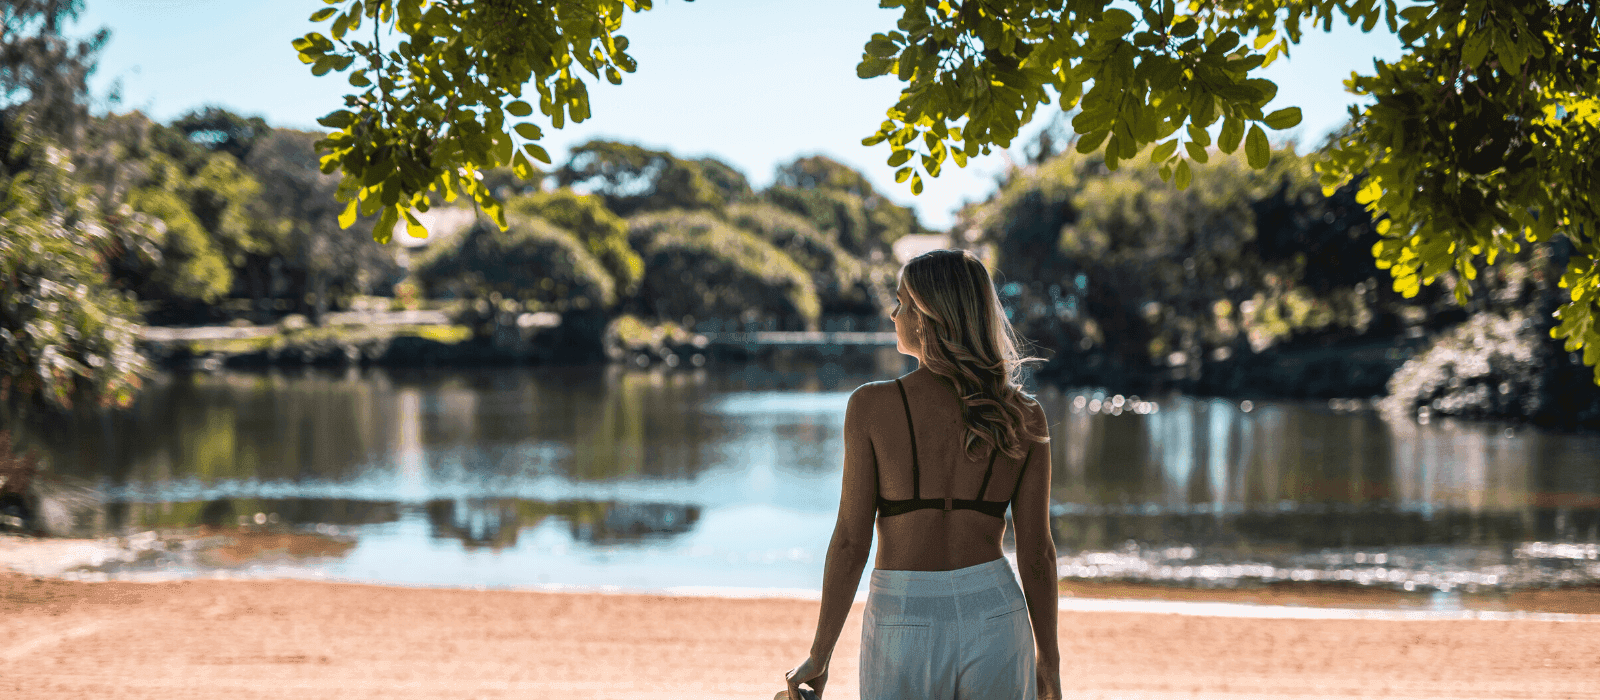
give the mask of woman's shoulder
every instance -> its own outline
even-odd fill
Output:
[[[856,388],[850,395],[846,409],[845,422],[848,430],[850,425],[866,426],[875,422],[875,417],[883,415],[890,405],[891,396],[895,391],[894,380],[866,383]],[[894,395],[892,400],[898,405],[898,396]]]
[[[860,401],[876,401],[888,396],[893,392],[896,392],[896,380],[885,380],[864,383],[853,391],[850,398],[852,403]]]
[[[1034,397],[1022,393],[1019,397],[1024,416],[1024,424],[1030,434],[1048,437],[1048,421],[1043,405]]]

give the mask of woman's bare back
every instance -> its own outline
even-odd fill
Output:
[[[847,488],[873,488],[877,494],[892,501],[913,498],[911,431],[906,422],[906,405],[910,407],[920,471],[920,497],[926,499],[972,499],[1005,503],[1013,497],[1024,461],[999,454],[985,493],[978,493],[991,456],[985,446],[974,459],[966,454],[962,443],[965,434],[958,397],[944,380],[923,367],[901,379],[907,401],[903,402],[894,382],[878,382],[861,388],[876,467],[876,484],[846,484]],[[877,569],[935,571],[960,569],[1001,558],[1005,520],[971,509],[924,509],[877,518],[878,549],[875,565]]]

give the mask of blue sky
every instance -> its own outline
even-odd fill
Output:
[[[591,85],[593,119],[546,133],[544,143],[558,164],[569,146],[600,137],[634,142],[686,156],[713,155],[743,170],[757,188],[771,183],[775,167],[802,155],[823,154],[862,170],[890,199],[916,208],[925,226],[947,228],[962,202],[984,200],[1005,164],[1000,154],[973,159],[964,170],[951,165],[918,196],[894,181],[885,146],[863,147],[859,140],[875,131],[901,85],[889,76],[864,82],[854,75],[862,46],[872,33],[890,30],[899,14],[866,0],[657,0],[655,10],[627,17],[623,29],[640,69],[619,86]],[[316,129],[315,119],[340,106],[347,85],[341,76],[313,77],[288,45],[291,39],[320,27],[305,20],[322,0],[87,0],[76,34],[104,26],[113,32],[91,87],[102,99],[114,81],[121,84],[121,110],[138,109],[162,121],[209,103],[263,117],[273,125]],[[1269,110],[1298,105],[1306,116],[1301,126],[1277,136],[1293,135],[1310,145],[1343,122],[1352,99],[1341,86],[1352,70],[1370,72],[1373,58],[1395,59],[1401,54],[1398,40],[1380,30],[1369,35],[1338,21],[1332,34],[1309,33],[1288,62],[1281,59],[1263,75],[1281,86]],[[1058,107],[1042,106],[1026,136],[1036,133]]]

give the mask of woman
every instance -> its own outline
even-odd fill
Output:
[[[966,250],[936,250],[916,257],[901,270],[893,318],[900,352],[917,358],[920,367],[897,381],[867,383],[851,394],[845,418],[844,482],[836,528],[827,553],[818,626],[809,657],[786,675],[790,697],[799,700],[802,683],[821,696],[827,683],[829,660],[853,601],[876,527],[880,541],[863,622],[860,679],[862,700],[902,698],[906,700],[1060,698],[1055,551],[1049,521],[1050,464],[1047,427],[1041,407],[1019,389],[1020,355],[986,267]],[[1001,550],[1007,503],[1012,509],[1021,590]]]

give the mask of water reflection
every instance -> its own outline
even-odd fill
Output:
[[[657,503],[568,501],[551,503],[510,499],[429,501],[425,508],[432,538],[457,540],[468,550],[483,548],[498,550],[516,546],[521,531],[538,526],[547,518],[555,518],[565,522],[573,541],[586,544],[627,543],[659,544],[671,536],[689,531],[699,518],[699,507],[689,505]]]
[[[849,388],[872,377],[837,373],[831,385],[796,391],[783,373],[773,372],[761,386],[749,387],[751,375],[711,377],[704,371],[669,373],[587,369],[433,373],[263,374],[224,373],[162,376],[130,412],[80,415],[48,426],[23,426],[23,438],[43,448],[50,471],[94,480],[114,500],[200,500],[233,497],[316,496],[421,502],[437,497],[484,497],[555,485],[574,494],[626,483],[692,482],[717,471],[769,465],[812,472],[836,471],[839,421]],[[695,493],[738,500],[738,493]],[[546,500],[570,494],[540,493]]]
[[[351,539],[352,548],[323,556],[317,571],[401,583],[557,583],[577,585],[816,587],[839,493],[842,418],[849,391],[864,381],[894,377],[901,367],[843,361],[818,364],[780,362],[652,372],[602,368],[163,374],[130,412],[78,414],[68,421],[17,426],[22,443],[43,449],[50,473],[88,486],[58,504],[79,534],[195,527],[276,529]],[[1045,388],[1039,394],[1053,423],[1054,511],[1064,575],[1205,585],[1311,580],[1440,592],[1478,586],[1532,586],[1600,583],[1600,438],[1448,420],[1390,423],[1354,400],[1311,405],[1169,396],[1140,398]]]
[[[1329,408],[1307,405],[1245,405],[1219,399],[1169,398],[1147,412],[1115,410],[1139,399],[1046,390],[1040,395],[1055,423],[1057,544],[1069,553],[1060,567],[1066,576],[1216,585],[1286,581],[1328,581],[1414,590],[1600,583],[1600,564],[1550,552],[1585,552],[1600,538],[1600,438],[1549,433],[1522,427],[1443,420],[1421,425],[1407,421],[1393,423],[1342,400]]]

